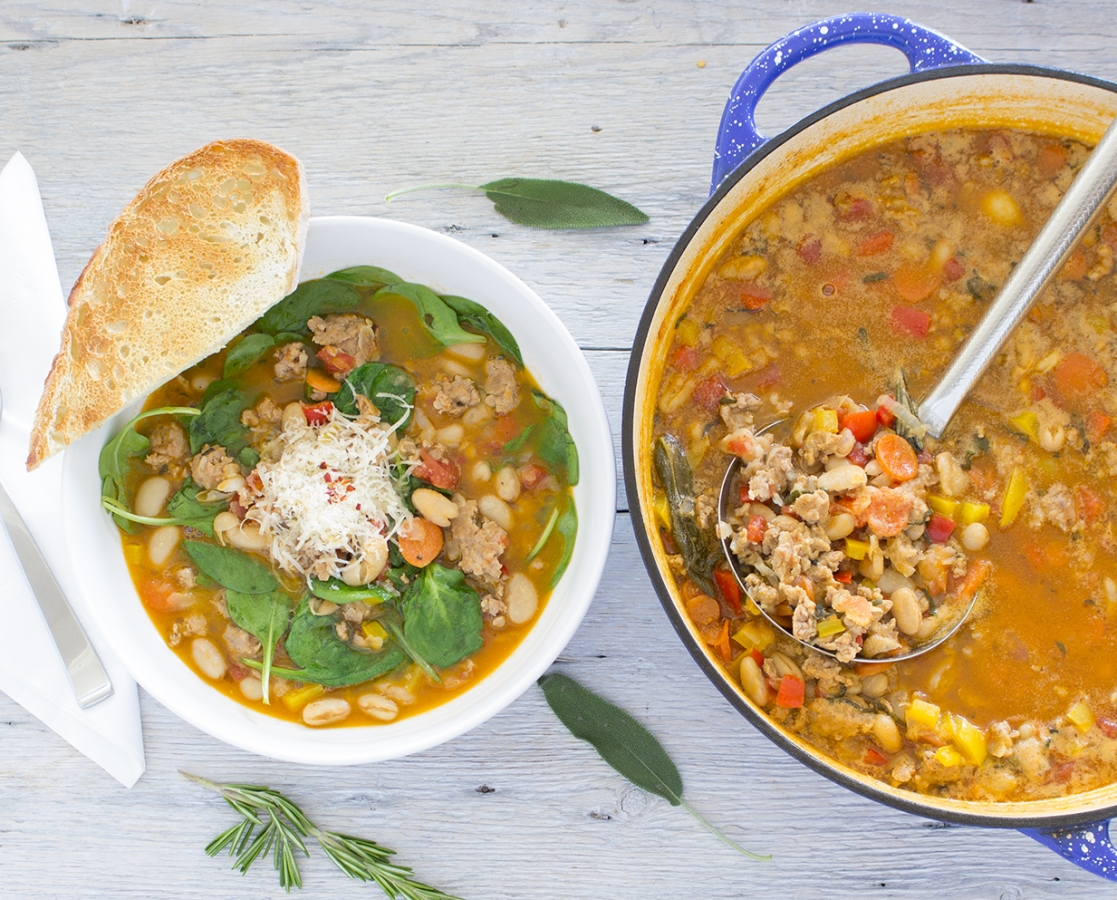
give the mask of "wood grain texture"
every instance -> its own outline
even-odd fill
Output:
[[[170,160],[215,138],[248,135],[276,142],[304,160],[315,213],[385,215],[452,234],[505,264],[542,295],[584,348],[606,402],[618,449],[623,382],[632,335],[649,289],[678,235],[706,198],[713,139],[729,87],[755,52],[792,28],[847,9],[821,0],[513,3],[509,0],[418,0],[411,4],[297,0],[198,3],[191,0],[6,0],[0,14],[0,161],[21,149],[38,173],[64,284],[72,283],[111,220],[151,175]],[[398,762],[350,768],[289,766],[252,756],[214,741],[142,695],[148,771],[133,791],[125,791],[26,712],[0,695],[0,896],[26,898],[278,897],[274,873],[260,865],[244,879],[201,850],[233,818],[223,803],[178,777],[179,768],[213,778],[267,783],[286,790],[324,825],[383,840],[425,880],[468,898],[701,898],[718,896],[956,898],[1110,897],[1113,889],[1010,831],[947,827],[888,809],[831,784],[776,749],[724,702],[675,637],[645,575],[626,514],[619,517],[607,574],[586,620],[556,665],[641,718],[680,764],[689,801],[745,846],[775,854],[772,863],[751,863],[729,852],[685,813],[628,786],[552,717],[536,687],[487,724],[446,745]],[[889,9],[941,30],[988,58],[1063,67],[1117,80],[1116,27],[1108,1],[908,0]],[[385,206],[383,196],[397,187],[448,179],[478,182],[513,173],[576,179],[610,190],[646,210],[652,222],[636,228],[558,234],[511,227],[480,196],[458,192],[418,193]],[[773,133],[836,96],[906,69],[895,51],[854,47],[809,62],[786,77],[761,104],[760,123]],[[377,897],[375,887],[349,883],[317,854],[303,865],[306,898]]]

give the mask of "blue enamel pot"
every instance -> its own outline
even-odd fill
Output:
[[[1117,85],[1085,76],[1046,68],[989,63],[947,38],[908,20],[884,15],[857,14],[826,19],[795,31],[770,46],[750,63],[732,90],[716,141],[710,198],[680,238],[653,288],[637,332],[626,385],[623,438],[625,478],[635,532],[649,573],[674,627],[708,677],[737,709],[780,747],[825,776],[868,797],[915,814],[967,825],[1016,828],[1082,867],[1110,880],[1117,880],[1117,852],[1109,839],[1109,818],[1117,812],[1117,784],[1061,798],[1003,803],[952,800],[921,795],[880,782],[841,764],[777,724],[751,703],[738,683],[716,661],[687,616],[658,535],[653,507],[652,456],[654,410],[674,326],[723,252],[749,222],[789,190],[855,153],[917,133],[964,127],[1017,128],[1095,143],[1117,114]],[[910,64],[910,74],[874,85],[827,106],[771,139],[760,133],[754,119],[756,105],[770,85],[793,65],[833,47],[851,43],[885,44],[903,52]]]

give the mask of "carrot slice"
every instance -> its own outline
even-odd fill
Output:
[[[1104,368],[1094,360],[1080,353],[1072,353],[1062,358],[1052,371],[1056,388],[1065,399],[1086,399],[1108,385],[1108,376]]]
[[[868,526],[877,536],[886,538],[896,536],[908,526],[913,504],[912,496],[893,490],[882,490],[875,492],[868,506],[866,517]]]
[[[902,482],[912,480],[918,473],[918,460],[914,450],[905,439],[891,432],[880,437],[873,446],[874,453],[882,469],[892,480]]]
[[[308,386],[313,389],[325,393],[336,393],[341,387],[341,382],[327,374],[326,372],[320,369],[308,369],[306,373],[306,381]]]
[[[919,265],[909,262],[905,262],[899,266],[893,276],[893,283],[901,299],[909,303],[916,303],[925,299],[933,293],[942,285],[942,269],[925,264]]]
[[[426,566],[435,560],[443,548],[444,540],[442,529],[427,519],[416,516],[402,526],[396,536],[401,554],[408,563],[421,568]]]

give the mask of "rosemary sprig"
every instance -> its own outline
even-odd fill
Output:
[[[302,880],[295,851],[310,857],[304,838],[313,838],[332,862],[348,876],[357,880],[374,882],[393,900],[460,900],[455,897],[415,880],[411,868],[389,862],[395,852],[372,841],[321,829],[310,820],[295,803],[278,791],[265,786],[247,784],[217,783],[182,771],[186,778],[219,794],[242,818],[241,822],[218,835],[204,850],[211,858],[226,849],[235,858],[234,867],[244,875],[256,860],[271,853],[282,887],[289,893],[292,887],[302,887]]]

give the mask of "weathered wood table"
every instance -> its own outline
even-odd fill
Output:
[[[832,0],[687,0],[531,3],[502,0],[417,0],[411,3],[296,0],[4,0],[0,5],[0,161],[20,149],[37,170],[64,286],[72,283],[110,221],[150,175],[172,159],[214,138],[251,135],[276,142],[305,161],[315,213],[389,216],[446,232],[494,257],[529,283],[562,318],[591,361],[619,440],[623,377],[635,324],[654,278],[675,240],[706,197],[713,140],[728,88],[756,52],[794,27],[850,9]],[[0,694],[0,897],[259,897],[280,895],[274,872],[262,862],[244,879],[201,849],[234,819],[222,803],[178,776],[180,768],[217,779],[263,782],[286,790],[323,824],[385,841],[426,881],[467,898],[942,897],[1110,897],[1114,887],[1067,864],[1016,832],[946,827],[862,799],[802,767],[753,730],[715,691],[674,635],[642,568],[622,496],[608,570],[590,613],[557,666],[635,713],[660,737],[681,768],[689,801],[744,845],[774,854],[773,863],[751,863],[728,850],[683,812],[628,786],[552,716],[537,687],[472,734],[411,758],[364,767],[290,766],[239,752],[186,725],[141,691],[148,773],[128,791]],[[1117,79],[1117,25],[1108,0],[908,0],[888,9],[939,29],[992,60],[1033,62]],[[438,192],[382,202],[389,190],[430,181],[483,181],[518,174],[586,181],[632,200],[652,217],[645,227],[555,234],[509,225],[478,194]],[[835,51],[794,71],[761,104],[761,124],[771,133],[845,92],[906,70],[895,51],[865,48]],[[303,865],[305,897],[378,897],[378,888],[348,881],[319,854]]]

